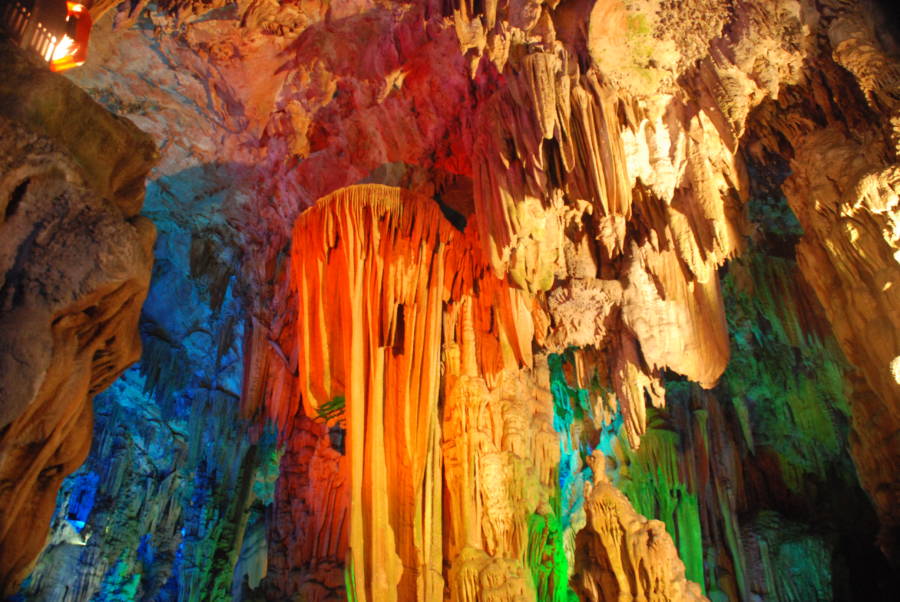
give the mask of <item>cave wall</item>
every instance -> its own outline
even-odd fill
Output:
[[[239,407],[242,383],[245,315],[234,272],[236,250],[228,244],[229,229],[221,222],[222,181],[232,178],[233,172],[216,164],[167,173],[165,160],[147,185],[144,214],[152,218],[158,230],[152,281],[137,327],[143,346],[142,359],[94,402],[96,416],[92,450],[85,464],[63,484],[53,521],[52,537],[20,593],[26,599],[53,601],[103,599],[229,599],[240,594],[242,582],[256,586],[266,567],[265,515],[272,502],[279,461],[273,430],[246,422]]]
[[[783,191],[804,232],[797,248],[797,263],[822,304],[844,353],[857,370],[854,376],[852,449],[862,482],[875,503],[883,522],[882,545],[890,555],[896,555],[897,487],[894,476],[899,452],[893,439],[898,428],[895,408],[898,395],[895,310],[898,300],[894,282],[897,273],[896,182],[897,129],[883,120],[896,124],[897,102],[897,66],[879,45],[874,31],[861,16],[836,10],[825,22],[836,65],[824,63],[818,75],[760,110],[759,125],[751,136],[754,154],[763,162],[774,156],[789,160],[791,171],[783,183]]]
[[[144,210],[160,230],[154,281],[141,321],[143,362],[99,402],[95,446],[86,466],[62,488],[50,544],[22,594],[52,600],[71,572],[80,576],[66,599],[121,596],[234,599],[542,599],[843,599],[863,591],[875,599],[891,588],[885,556],[896,554],[896,443],[896,52],[867,4],[852,2],[551,2],[170,2],[97,3],[92,64],[70,76],[95,99],[150,133],[162,150]],[[107,178],[101,163],[90,168],[89,181]]]
[[[60,482],[84,461],[91,444],[92,398],[141,355],[136,323],[149,283],[155,230],[151,222],[137,214],[142,203],[144,178],[157,156],[153,141],[128,122],[115,118],[70,82],[52,76],[19,51],[3,42],[0,98],[2,153],[0,248],[2,312],[0,316],[0,500],[0,585],[4,596],[13,593],[43,547]]]

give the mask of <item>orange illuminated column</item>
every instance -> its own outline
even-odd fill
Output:
[[[292,271],[298,299],[297,334],[300,390],[305,412],[315,418],[318,409],[343,397],[345,401],[346,447],[351,482],[348,569],[358,601],[434,600],[443,598],[441,539],[441,437],[438,410],[445,249],[456,233],[433,201],[400,189],[377,185],[362,185],[342,189],[324,198],[298,218],[293,232]],[[301,408],[271,408],[281,415],[294,415]]]

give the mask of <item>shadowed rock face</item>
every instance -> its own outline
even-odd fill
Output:
[[[140,357],[141,345],[136,331],[140,310],[149,285],[155,229],[150,221],[137,215],[143,192],[134,187],[151,166],[154,146],[131,125],[117,120],[64,79],[44,73],[14,51],[2,47],[3,76],[18,75],[3,79],[0,101],[7,108],[0,119],[0,341],[0,531],[0,590],[11,595],[43,546],[61,480],[83,462],[92,444],[92,397],[113,382],[125,368]],[[22,83],[31,73],[35,80],[33,89]],[[90,156],[93,166],[85,168],[80,159]]]
[[[834,49],[834,64],[819,57],[820,71],[798,85],[786,88],[777,100],[768,101],[752,116],[747,148],[762,162],[788,159],[792,173],[784,180],[783,192],[804,231],[796,249],[797,264],[818,298],[846,357],[856,369],[853,380],[851,445],[861,482],[870,495],[882,521],[881,545],[885,553],[897,558],[900,520],[900,483],[896,478],[900,453],[896,436],[900,429],[900,359],[900,289],[896,286],[900,275],[900,168],[897,160],[900,149],[900,74],[896,47],[880,44],[880,31],[866,15],[845,8],[831,12],[820,22]]]

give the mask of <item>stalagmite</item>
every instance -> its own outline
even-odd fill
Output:
[[[624,495],[607,482],[599,481],[585,493],[589,527],[579,534],[579,566],[580,578],[575,581],[583,599],[594,601],[609,601],[627,599],[655,601],[669,601],[704,600],[698,585],[686,580],[676,550],[661,521],[649,521],[634,511]]]

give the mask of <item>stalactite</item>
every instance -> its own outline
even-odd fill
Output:
[[[815,596],[830,584],[831,574],[813,571],[789,586],[779,583],[775,569],[765,581],[758,572],[760,566],[780,566],[800,547],[818,555],[833,553],[797,526],[796,535],[779,540],[745,516],[746,507],[777,507],[773,520],[795,511],[783,505],[794,489],[797,503],[819,508],[825,498],[815,483],[829,482],[852,500],[854,483],[840,483],[828,474],[848,474],[846,464],[848,407],[843,373],[847,368],[814,303],[793,262],[783,258],[762,256],[759,248],[746,257],[732,262],[723,283],[732,341],[732,360],[715,395],[684,382],[666,382],[666,409],[648,409],[647,426],[638,449],[633,449],[617,407],[610,416],[604,405],[603,365],[592,350],[571,350],[551,361],[555,399],[564,402],[556,412],[567,441],[595,468],[617,485],[642,515],[663,520],[691,579],[715,595],[735,599],[778,591],[787,596]],[[758,244],[765,245],[795,227],[771,212],[771,206],[758,215],[765,234]],[[600,409],[595,417],[583,412],[577,419],[578,408]]]
[[[141,324],[146,348],[140,374],[130,374],[114,417],[103,399],[96,454],[116,457],[105,467],[95,459],[64,488],[49,550],[29,587],[50,597],[56,567],[81,565],[70,596],[349,599],[658,599],[823,598],[843,579],[828,565],[852,567],[859,584],[863,561],[841,559],[835,539],[872,530],[846,454],[848,421],[860,474],[882,515],[886,551],[896,515],[890,439],[897,367],[890,308],[896,304],[897,71],[856,2],[840,0],[439,1],[392,3],[164,0],[126,2],[115,12],[118,34],[97,23],[107,61],[73,76],[111,108],[151,130],[165,152],[147,213],[162,224],[155,281]],[[150,147],[142,143],[116,167],[76,152],[93,180],[127,216],[136,212],[136,162]],[[794,232],[768,232],[748,196],[768,176],[781,183],[793,171],[783,188],[800,219]],[[121,359],[108,344],[90,353],[90,397],[119,373]],[[65,103],[30,96],[57,138],[72,141],[71,123],[45,110]],[[81,341],[99,336],[93,320],[67,314],[59,322]],[[22,180],[0,188],[4,220],[17,218]],[[65,418],[84,431],[89,405],[67,406]],[[817,563],[790,580],[784,572],[802,554]],[[836,500],[844,500],[861,525],[849,530]],[[83,136],[90,143],[108,131],[108,119]]]
[[[332,517],[349,523],[348,544],[360,600],[388,600],[418,596],[430,600],[443,589],[440,548],[433,545],[441,531],[439,498],[424,493],[441,489],[438,415],[439,363],[445,248],[455,231],[443,218],[437,204],[395,188],[367,185],[341,190],[304,213],[295,226],[293,266],[298,305],[298,352],[300,388],[305,410],[310,417],[337,395],[346,398],[347,464],[349,487],[349,516]]]
[[[367,185],[338,191],[304,214],[295,229],[294,280],[298,306],[297,338],[303,406],[272,409],[283,415],[307,415],[302,420],[329,419],[334,399],[346,400],[347,457],[341,468],[350,484],[343,512],[319,509],[329,539],[346,537],[347,562],[357,598],[424,595],[444,584],[428,580],[426,563],[449,564],[447,586],[453,599],[472,600],[483,594],[507,600],[533,599],[539,592],[566,600],[568,569],[552,564],[553,578],[545,577],[548,565],[572,556],[574,533],[583,522],[579,490],[584,482],[567,412],[568,393],[554,415],[546,357],[532,357],[534,310],[523,293],[496,277],[482,256],[474,228],[461,235],[442,217],[435,203],[396,188]],[[441,465],[448,493],[445,507],[429,505],[424,495],[437,489]],[[443,420],[437,422],[438,367],[443,366]],[[576,406],[579,417],[591,411],[586,395]],[[406,378],[423,383],[411,397]],[[312,504],[316,490],[300,494]],[[413,438],[409,415],[417,419]],[[419,488],[407,488],[409,482],[423,483]]]

